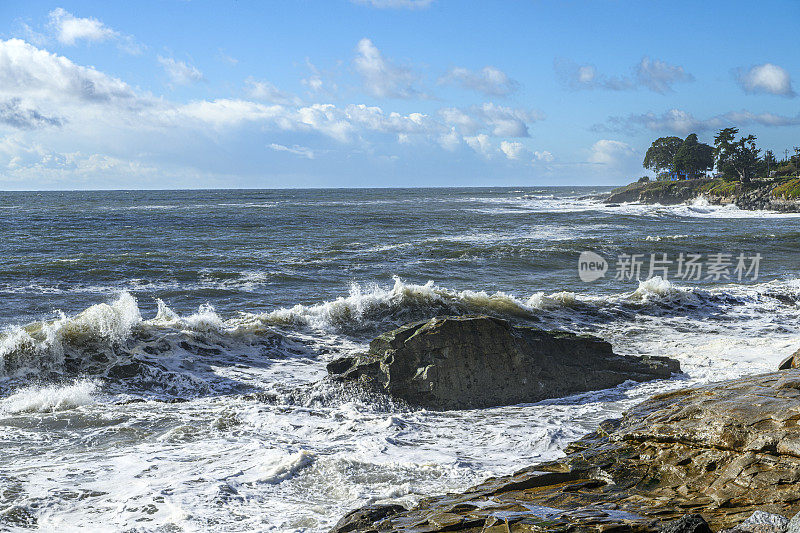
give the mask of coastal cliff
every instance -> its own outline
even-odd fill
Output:
[[[689,202],[702,198],[712,204],[721,205],[733,204],[741,209],[750,210],[768,210],[784,212],[800,212],[800,177],[774,181],[755,181],[748,183],[733,182],[720,179],[702,179],[675,181],[658,181],[635,183],[615,189],[602,200],[607,204],[616,204],[630,202],[669,205]]]
[[[603,423],[599,429],[567,447],[565,458],[528,467],[510,476],[492,478],[464,492],[425,499],[411,510],[395,505],[365,507],[346,515],[333,531],[413,531],[419,533],[445,531],[493,532],[524,531],[663,531],[664,525],[678,526],[683,515],[700,512],[714,531],[736,527],[736,531],[787,531],[788,518],[800,511],[800,370],[792,369],[657,395],[630,410],[620,419]],[[762,521],[757,528],[747,524]],[[764,522],[779,526],[765,528]]]

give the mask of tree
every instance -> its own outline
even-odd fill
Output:
[[[673,170],[673,160],[678,150],[684,141],[678,137],[662,137],[655,140],[647,151],[643,162],[643,166],[648,169],[652,170],[658,174],[662,172],[669,172]]]
[[[698,142],[697,135],[692,133],[682,142],[673,159],[673,170],[684,173],[690,178],[695,178],[700,174],[712,169],[714,165],[713,147],[707,144]]]
[[[714,153],[718,170],[722,173],[724,178],[738,179],[743,183],[748,183],[758,170],[760,149],[756,148],[755,142],[756,138],[753,134],[735,141],[736,136],[739,132],[738,128],[733,127],[721,129],[714,139],[715,144]]]
[[[771,173],[777,170],[778,166],[778,162],[772,150],[767,150],[764,152],[763,163],[763,167],[764,174],[768,179]]]

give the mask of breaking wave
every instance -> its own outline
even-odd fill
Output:
[[[301,354],[314,358],[320,354],[307,346],[308,335],[337,345],[339,349],[348,342],[364,343],[377,334],[406,323],[443,315],[486,314],[551,328],[586,331],[607,324],[609,320],[631,320],[640,315],[667,316],[707,315],[743,304],[792,305],[800,299],[800,285],[796,282],[774,282],[753,286],[724,286],[712,289],[681,287],[659,277],[642,281],[634,292],[604,296],[590,296],[571,292],[537,293],[522,299],[510,293],[447,289],[430,282],[423,284],[406,283],[396,276],[391,287],[352,285],[348,295],[313,305],[297,305],[261,314],[243,313],[233,318],[223,319],[210,304],[201,305],[197,312],[183,316],[171,309],[159,299],[156,317],[144,319],[134,297],[124,292],[110,303],[97,304],[73,316],[60,315],[57,319],[8,328],[0,337],[0,378],[32,376],[45,379],[68,375],[88,375],[139,383],[146,388],[181,388],[208,392],[211,386],[203,373],[213,374],[212,365],[247,365]]]
[[[9,414],[14,414],[30,412],[52,412],[65,410],[94,403],[93,395],[98,391],[97,382],[83,379],[67,385],[33,385],[21,389],[0,401],[0,413]]]

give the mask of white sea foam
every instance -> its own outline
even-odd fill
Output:
[[[222,376],[276,388],[276,400],[259,401],[233,394],[191,397],[190,402],[173,404],[154,402],[116,405],[106,402],[91,403],[96,391],[75,402],[82,416],[91,411],[96,430],[64,432],[57,441],[38,444],[38,454],[7,466],[8,473],[36,492],[21,497],[20,505],[33,505],[46,495],[54,503],[38,515],[40,527],[52,530],[65,524],[86,529],[118,529],[146,518],[149,528],[232,530],[326,531],[349,509],[373,502],[394,501],[409,505],[426,495],[461,490],[491,475],[509,474],[523,466],[560,456],[565,445],[650,395],[680,387],[774,368],[779,358],[800,343],[800,309],[762,295],[800,289],[800,282],[775,282],[751,287],[727,286],[703,291],[657,279],[644,281],[636,291],[596,298],[568,293],[535,294],[528,298],[499,293],[445,289],[432,283],[415,285],[396,280],[392,286],[359,288],[337,300],[300,308],[294,319],[303,325],[320,324],[319,338],[332,339],[329,321],[380,320],[383,312],[397,313],[406,307],[440,305],[457,310],[510,309],[509,313],[567,313],[570,320],[594,309],[617,311],[697,298],[692,302],[724,305],[725,319],[717,320],[705,309],[684,311],[665,316],[643,312],[634,316],[608,313],[592,324],[592,332],[610,341],[618,353],[677,356],[686,374],[679,380],[633,384],[543,402],[471,411],[440,412],[395,409],[317,382],[324,374],[324,360],[286,358],[244,367],[230,365],[216,371]],[[156,317],[139,325],[175,331],[189,327],[181,316],[162,304]],[[223,320],[218,335],[235,335],[242,328],[254,327],[265,317],[252,315]],[[81,507],[58,495],[64,486],[88,496]],[[59,402],[41,402],[17,413],[35,413]],[[74,450],[67,465],[63,465],[64,450]],[[229,354],[221,354],[210,361],[222,363]],[[727,303],[733,296],[746,304]],[[105,446],[85,447],[88,441]],[[18,439],[32,438],[20,431]]]
[[[222,331],[225,327],[224,321],[216,312],[213,306],[207,303],[199,307],[197,312],[186,317],[182,317],[169,308],[161,299],[157,299],[157,304],[158,308],[156,317],[148,324],[173,327],[173,328],[205,332],[217,331],[218,332]]]
[[[89,380],[79,380],[67,385],[34,385],[19,390],[13,394],[0,401],[0,413],[14,414],[30,412],[52,412],[66,410],[94,403],[94,395],[98,389],[97,383]]]
[[[658,242],[666,240],[681,240],[689,238],[689,235],[683,234],[678,234],[676,235],[654,236],[649,235],[644,239],[647,241]]]

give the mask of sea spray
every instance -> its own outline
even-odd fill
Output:
[[[81,379],[68,384],[32,385],[18,390],[14,393],[0,401],[0,413],[7,414],[15,414],[31,412],[52,412],[66,410],[94,403],[94,396],[98,389],[97,383],[91,380]]]

